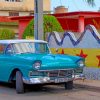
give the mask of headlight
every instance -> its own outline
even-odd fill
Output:
[[[33,68],[37,69],[36,70],[40,69],[41,65],[41,62],[39,61],[35,61],[33,65]]]
[[[80,67],[84,67],[85,66],[84,61],[80,60],[79,62],[78,60],[78,66]]]

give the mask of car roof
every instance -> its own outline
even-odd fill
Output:
[[[0,44],[4,44],[17,43],[29,42],[33,42],[44,43],[48,43],[46,41],[40,40],[29,40],[23,39],[19,39],[17,40],[0,40]]]

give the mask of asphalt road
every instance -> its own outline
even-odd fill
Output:
[[[33,88],[33,90],[31,86],[31,88],[27,88],[27,90],[25,94],[16,94],[15,87],[12,87],[8,84],[0,83],[0,100],[100,100],[100,91],[92,90],[93,89],[89,90],[85,88],[80,87],[76,87],[72,90],[68,91],[69,90],[64,90],[64,87],[62,86],[51,86],[53,85],[42,87],[44,88],[39,89]]]

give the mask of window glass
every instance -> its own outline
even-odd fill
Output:
[[[32,42],[27,42],[29,43],[16,43],[12,45],[12,46],[14,53],[19,53],[17,54],[22,53],[49,53],[49,49],[47,45],[47,43],[40,43],[36,42],[38,43],[34,42],[36,43]]]
[[[37,53],[49,53],[49,49],[46,43],[35,43],[36,54]]]
[[[12,54],[13,52],[12,46],[13,45],[9,44],[6,49],[5,52],[7,54]]]
[[[19,16],[19,12],[13,11],[11,12],[9,12],[9,16]]]

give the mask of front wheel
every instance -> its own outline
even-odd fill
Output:
[[[73,81],[68,81],[70,82],[66,82],[65,85],[65,89],[68,90],[72,90],[73,88]]]
[[[19,95],[19,93],[24,93],[24,83],[23,85],[22,75],[20,71],[17,71],[16,74],[16,91]]]

